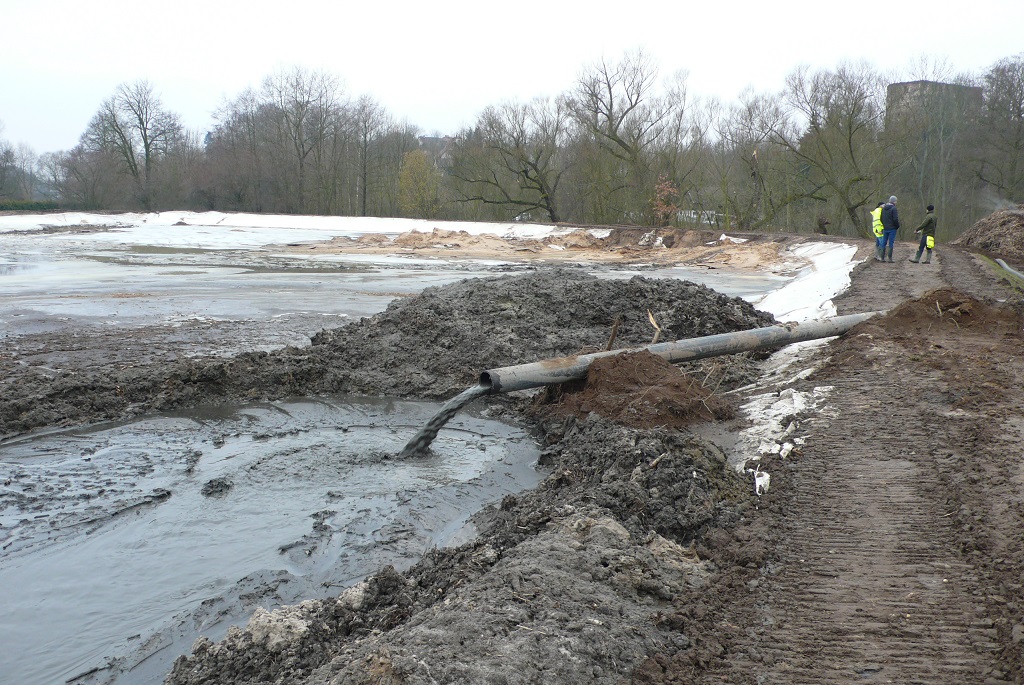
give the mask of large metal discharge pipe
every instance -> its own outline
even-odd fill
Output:
[[[841,335],[856,325],[882,312],[869,312],[834,317],[827,319],[773,326],[623,349],[544,360],[537,362],[488,370],[480,374],[480,385],[489,388],[488,394],[503,393],[540,387],[584,378],[592,362],[603,357],[646,350],[673,363],[696,360],[717,356],[775,348],[798,342]]]

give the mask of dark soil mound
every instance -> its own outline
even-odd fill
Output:
[[[1019,205],[1014,209],[999,210],[980,220],[951,243],[984,251],[1017,263],[1024,263],[1024,205]]]
[[[401,576],[389,567],[333,599],[309,601],[270,613],[258,611],[245,629],[232,628],[219,644],[200,638],[190,656],[178,658],[167,685],[290,683],[299,684],[559,683],[571,685],[626,683],[635,668],[658,653],[685,651],[699,661],[716,652],[718,643],[697,641],[691,617],[714,570],[689,547],[709,527],[735,524],[754,498],[749,488],[726,467],[723,453],[706,443],[679,431],[626,429],[594,415],[580,421],[573,417],[545,420],[543,428],[551,445],[544,455],[552,474],[537,490],[507,498],[478,517],[479,537],[467,546],[429,551],[421,562]]]
[[[592,363],[584,381],[552,388],[541,396],[541,405],[559,415],[594,413],[624,425],[640,428],[677,428],[707,420],[731,418],[736,412],[733,406],[715,394],[716,387],[686,373],[662,358],[647,351],[641,351],[601,358]]]
[[[636,277],[627,281],[599,278],[580,270],[559,268],[493,279],[471,279],[439,288],[429,288],[416,298],[393,302],[384,313],[315,336],[312,344],[332,358],[331,383],[348,391],[405,396],[443,397],[452,395],[474,382],[481,370],[606,349],[615,326],[615,349],[649,344],[655,332],[648,320],[649,310],[663,329],[662,340],[689,338],[771,325],[775,319],[743,301],[690,282]]]

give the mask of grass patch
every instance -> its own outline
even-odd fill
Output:
[[[1005,269],[992,259],[986,256],[980,254],[976,256],[999,278],[1007,281],[1011,288],[1020,293],[1024,293],[1024,279],[1022,279],[1015,274]]]

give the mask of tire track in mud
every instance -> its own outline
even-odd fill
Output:
[[[906,299],[919,296],[929,290],[943,286],[946,255],[933,257],[933,263],[928,265],[912,264],[907,260],[916,253],[916,247],[908,251],[902,243],[898,243],[894,252],[894,263],[879,263],[873,259],[873,244],[859,246],[856,258],[863,261],[854,270],[850,277],[859,282],[857,288],[850,288],[842,295],[835,299],[838,313],[845,314],[890,309]],[[875,287],[868,288],[860,287],[863,282],[871,282]]]
[[[954,375],[929,362],[927,348],[932,341],[954,346],[962,356],[969,353],[955,339],[923,340],[860,332],[861,340],[851,343],[860,357],[837,363],[807,386],[833,384],[830,403],[836,411],[806,418],[801,428],[810,434],[801,452],[777,468],[764,509],[774,550],[756,580],[748,581],[749,605],[728,605],[718,623],[735,636],[725,647],[719,663],[699,675],[698,683],[819,684],[845,683],[1012,683],[999,618],[986,604],[993,592],[981,557],[963,553],[962,504],[948,486],[960,478],[956,455],[982,465],[992,457],[957,420],[943,420],[959,387]],[[852,274],[857,285],[836,303],[840,313],[892,308],[903,301],[949,283],[977,297],[1002,294],[967,252],[951,249],[941,254],[939,268],[903,263],[864,262]],[[962,339],[967,348],[988,347],[992,338]]]
[[[846,410],[832,425],[822,421],[811,429],[821,435],[808,442],[798,464],[786,471],[787,484],[781,507],[792,515],[782,517],[772,574],[761,586],[756,613],[753,646],[735,650],[726,682],[789,683],[952,683],[987,682],[982,675],[992,671],[996,635],[972,582],[978,571],[958,558],[948,511],[920,487],[934,478],[927,468],[914,460],[923,436],[915,431],[896,441],[890,435],[864,436],[842,427],[847,421],[852,429],[883,416],[900,425],[914,418],[897,406],[907,398],[904,392],[875,410],[866,396],[854,397],[872,381],[859,374],[837,384],[836,392],[853,396],[861,405],[853,411]],[[702,682],[723,682],[717,676]]]
[[[883,429],[864,436],[859,429],[874,422],[904,426],[916,424],[908,383],[884,398],[876,398],[877,374],[894,372],[885,368],[855,373],[837,383],[835,392],[844,396],[842,415],[824,425],[817,421],[800,463],[789,473],[791,494],[785,505],[796,515],[783,519],[777,576],[772,580],[763,612],[772,625],[766,634],[760,683],[927,683],[981,682],[994,665],[985,653],[998,648],[993,630],[983,620],[975,621],[974,589],[963,579],[973,577],[971,566],[957,559],[948,513],[920,487],[934,477],[912,457],[929,440],[925,429],[895,436]]]

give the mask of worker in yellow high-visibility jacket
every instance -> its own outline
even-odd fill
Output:
[[[879,202],[876,208],[870,212],[872,223],[872,229],[876,239],[876,261],[883,261],[882,247],[883,233],[884,229],[881,218],[881,215],[884,202]]]

